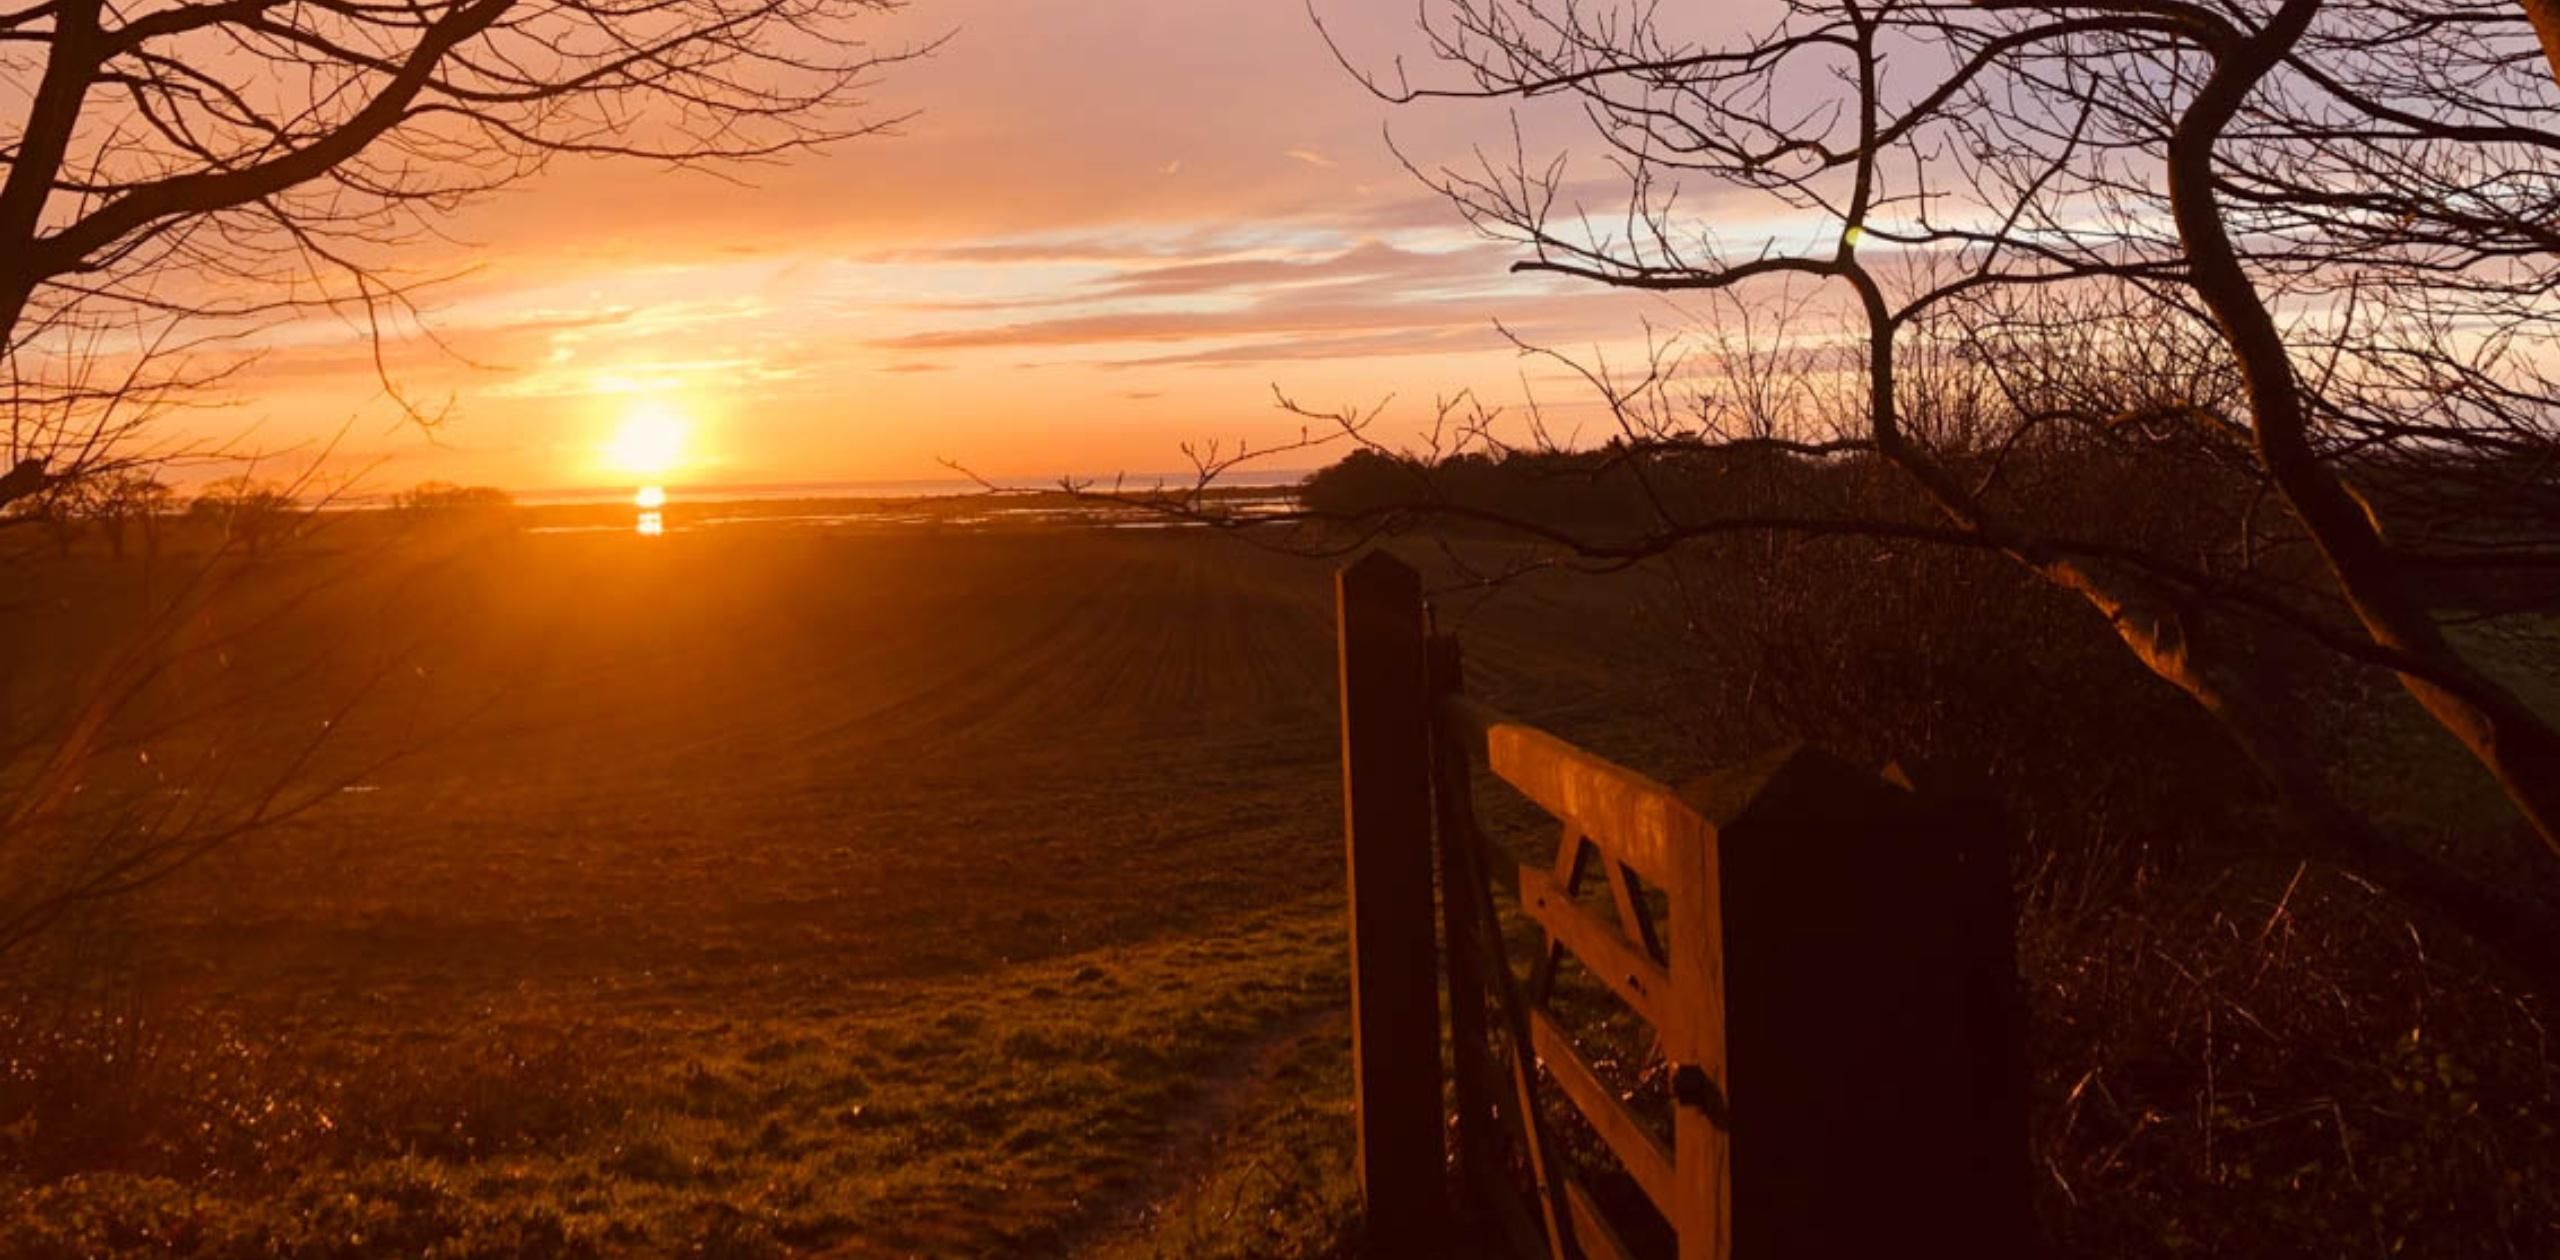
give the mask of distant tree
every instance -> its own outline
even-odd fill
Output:
[[[84,513],[103,528],[109,541],[111,554],[118,559],[125,557],[127,529],[139,522],[149,554],[157,555],[159,518],[169,510],[174,497],[170,488],[148,472],[137,469],[122,469],[77,481],[81,487]]]
[[[53,538],[58,552],[66,557],[81,535],[94,527],[107,537],[113,556],[123,557],[127,527],[139,519],[149,534],[157,514],[167,511],[172,497],[168,488],[146,472],[134,467],[103,467],[72,476],[47,477],[38,472],[29,481],[42,487],[15,501],[11,507],[0,508],[0,524],[10,519],[42,525]]]
[[[290,536],[300,525],[305,514],[289,488],[243,475],[208,484],[190,504],[188,516],[215,529],[226,543],[236,543],[253,556],[270,544]]]
[[[40,525],[52,542],[58,557],[66,559],[71,556],[83,527],[86,510],[84,487],[79,482],[56,482],[16,505],[24,519]]]

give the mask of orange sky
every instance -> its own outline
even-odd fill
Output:
[[[535,184],[488,200],[452,226],[463,247],[399,260],[422,274],[465,261],[478,270],[433,292],[428,319],[445,349],[411,336],[390,348],[397,381],[414,398],[453,406],[432,436],[406,423],[378,386],[359,330],[318,322],[280,332],[230,408],[186,423],[290,458],[344,427],[335,461],[380,491],[432,478],[528,489],[629,483],[603,452],[634,410],[681,416],[691,431],[675,483],[918,479],[944,475],[938,456],[996,477],[1175,469],[1184,439],[1277,441],[1301,426],[1272,407],[1273,386],[1323,406],[1425,399],[1467,387],[1510,401],[1523,394],[1523,367],[1490,320],[1566,348],[1635,343],[1638,313],[1676,317],[1651,300],[1506,274],[1507,251],[1481,241],[1394,163],[1381,127],[1417,158],[1445,158],[1508,134],[1500,110],[1391,110],[1345,78],[1295,0],[925,0],[879,27],[883,43],[959,32],[938,57],[900,69],[873,94],[881,112],[923,111],[899,133],[749,174],[755,187],[629,165],[566,162]],[[1384,56],[1409,47],[1409,8],[1328,1],[1327,18],[1353,46]],[[1553,405],[1573,396],[1551,372],[1527,382]]]

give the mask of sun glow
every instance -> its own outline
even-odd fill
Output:
[[[692,424],[680,410],[661,400],[651,400],[635,404],[603,447],[604,463],[614,471],[654,481],[675,470],[685,460]]]

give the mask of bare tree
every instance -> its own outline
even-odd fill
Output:
[[[89,515],[106,530],[112,555],[119,559],[125,557],[128,529],[138,523],[144,532],[146,551],[156,558],[159,518],[168,511],[173,495],[170,487],[146,471],[127,469],[107,476],[88,479]]]
[[[561,154],[735,170],[887,127],[861,100],[876,72],[925,50],[872,48],[859,28],[898,0],[433,0],[387,5],[341,0],[33,0],[0,14],[0,344],[7,390],[0,522],[104,518],[114,530],[138,514],[153,540],[168,493],[145,473],[174,452],[151,429],[169,408],[210,401],[255,351],[257,333],[289,320],[334,315],[382,342],[428,282],[394,258],[470,198],[529,178]],[[191,506],[218,541],[189,571],[140,584],[137,607],[96,600],[69,640],[102,651],[88,667],[28,682],[44,695],[0,717],[0,955],[20,948],[72,914],[151,885],[240,839],[317,806],[373,767],[326,756],[329,735],[393,668],[388,643],[335,643],[308,655],[383,650],[340,695],[304,694],[326,662],[288,660],[254,680],[229,667],[243,650],[356,569],[322,562],[247,567],[238,558],[309,524],[319,504],[308,474],[286,486],[240,478],[213,486]],[[382,372],[384,388],[419,420],[433,420]]]
[[[2284,713],[2283,683],[2235,645],[2267,628],[2393,677],[2497,779],[2519,814],[2560,855],[2560,733],[2449,637],[2432,596],[2445,574],[2530,574],[2560,563],[2560,518],[2550,511],[2560,445],[2560,393],[2548,371],[2560,332],[2560,99],[2525,12],[2505,1],[2280,0],[2276,2],[1796,0],[1776,28],[1738,41],[1680,29],[1653,7],[1454,0],[1426,7],[1423,30],[1447,82],[1353,71],[1387,100],[1562,98],[1580,112],[1607,174],[1532,155],[1524,135],[1476,168],[1417,171],[1481,230],[1524,250],[1514,269],[1731,304],[1733,313],[1787,311],[1779,336],[1733,348],[1715,381],[1660,355],[1631,378],[1578,364],[1614,426],[1617,457],[1636,466],[1750,448],[1889,468],[1918,510],[1908,514],[1807,503],[1749,514],[1649,491],[1643,527],[1608,536],[1543,527],[1548,542],[1604,560],[1662,553],[1687,540],[1750,529],[1878,536],[1992,551],[2087,604],[2152,672],[2193,698],[2233,733],[2315,846],[2459,920],[2550,983],[2560,982],[2560,935],[2521,903],[2406,849],[2347,806]],[[2101,443],[2188,470],[2165,499],[2133,505],[2088,479],[2106,466],[2047,457],[2074,444]],[[1688,205],[1712,191],[1718,212],[1789,225],[1736,244]],[[2157,527],[2225,504],[2217,537]],[[2058,503],[2029,484],[2079,470]],[[1347,411],[1327,418],[1358,432],[1368,417]]]
[[[862,94],[877,71],[919,50],[877,50],[859,38],[859,19],[896,6],[895,0],[441,0],[390,6],[329,0],[154,0],[134,6],[95,0],[43,0],[0,13],[0,72],[11,80],[0,137],[0,350],[8,368],[9,464],[59,478],[111,461],[156,409],[218,382],[238,364],[240,338],[279,319],[330,311],[379,336],[387,318],[405,312],[417,278],[389,268],[386,255],[474,196],[524,179],[558,155],[625,157],[684,167],[767,161],[887,125],[862,113]],[[35,491],[0,481],[0,501]]]
[[[290,536],[305,523],[307,514],[290,488],[244,474],[215,482],[207,487],[189,504],[189,515],[207,527],[226,546],[235,545],[254,556],[271,545]]]

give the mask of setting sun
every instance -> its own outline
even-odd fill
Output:
[[[602,449],[605,465],[616,472],[654,479],[667,475],[685,459],[691,426],[687,416],[663,401],[649,401],[635,405]]]

